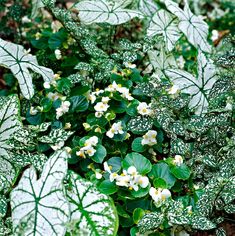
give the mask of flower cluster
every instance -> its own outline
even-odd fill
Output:
[[[168,189],[164,189],[160,188],[157,189],[153,187],[151,187],[149,193],[152,198],[156,204],[160,204],[170,197],[171,197],[171,193]]]
[[[109,138],[113,138],[115,134],[122,134],[124,133],[121,121],[118,122],[113,124],[111,128],[106,132],[106,134]]]
[[[156,138],[157,136],[157,132],[154,130],[149,130],[147,133],[142,136],[143,138],[141,142],[142,145],[147,145],[152,146],[156,144],[157,142]]]
[[[148,177],[140,175],[137,170],[134,166],[130,166],[127,170],[123,170],[123,171],[121,175],[119,175],[115,172],[112,173],[111,170],[112,169],[105,161],[104,166],[104,170],[108,172],[110,174],[109,178],[112,183],[115,179],[116,181],[116,185],[129,188],[131,190],[139,191],[139,187],[144,188],[145,188],[149,185],[149,181]]]
[[[85,141],[84,145],[85,146],[80,149],[80,150],[76,152],[76,155],[84,158],[86,157],[85,154],[86,154],[91,157],[92,156],[94,155],[96,151],[94,147],[98,144],[98,138],[97,136],[93,136],[91,137]]]
[[[69,101],[62,101],[62,102],[59,108],[56,109],[56,119],[59,119],[61,116],[69,111],[70,103]]]

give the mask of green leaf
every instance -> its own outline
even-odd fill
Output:
[[[132,196],[136,198],[141,198],[149,194],[150,187],[150,183],[146,188],[139,188],[139,190],[137,191],[132,190],[131,193]]]
[[[139,137],[137,139],[136,137],[133,141],[131,146],[133,151],[138,152],[144,152],[147,148],[147,147],[142,145],[141,142],[143,138]]]
[[[133,213],[133,220],[135,224],[139,224],[137,223],[142,219],[145,214],[145,211],[141,208],[136,208]]]
[[[61,236],[65,234],[65,225],[69,219],[69,205],[64,194],[62,182],[67,172],[67,153],[64,151],[59,151],[52,155],[45,165],[42,172],[41,176],[38,180],[35,169],[32,167],[25,171],[17,187],[12,190],[11,195],[11,203],[13,227],[14,233],[18,235],[31,235],[36,234],[41,235],[45,233],[54,236]]]
[[[29,99],[33,97],[34,93],[34,90],[32,81],[32,77],[29,71],[29,69],[37,73],[41,74],[45,82],[49,82],[53,79],[54,75],[52,70],[38,65],[38,63],[36,57],[32,55],[27,53],[21,45],[14,44],[0,39],[0,65],[9,68],[14,75],[18,80],[21,90],[21,91],[25,98]]]
[[[116,192],[117,192],[118,188],[116,184],[113,182],[108,181],[110,180],[105,180],[103,181],[102,181],[98,188],[101,192],[105,194],[110,195]]]
[[[149,174],[150,177],[153,178],[160,178],[164,180],[167,184],[170,189],[174,184],[176,180],[176,178],[171,174],[169,166],[165,163],[161,162],[162,163],[158,163],[154,165],[153,164],[152,170]]]
[[[119,157],[114,157],[110,158],[107,162],[109,166],[112,166],[112,172],[117,172],[122,169],[120,168],[122,167],[121,164],[122,159]]]
[[[71,219],[70,224],[67,228],[68,233],[71,235],[101,235],[114,236],[117,234],[118,224],[118,219],[116,210],[112,199],[105,195],[99,192],[99,190],[90,182],[78,176],[77,174],[70,172],[69,177],[69,184],[66,190],[67,197],[69,201],[70,205],[71,213]]]
[[[168,188],[168,186],[165,180],[161,178],[155,178],[153,182],[154,187],[156,188],[160,188],[164,189]]]
[[[51,35],[51,36],[48,41],[49,48],[53,50],[54,50],[61,47],[62,46],[65,41],[66,43],[67,38],[67,34],[65,30],[62,27],[62,29],[55,33]]]
[[[86,97],[82,95],[78,95],[80,96],[74,96],[70,97],[70,99],[68,100],[70,100],[72,104],[71,105],[70,111],[73,112],[82,112],[88,109],[89,105],[89,102],[88,102]]]
[[[96,149],[96,150],[95,154],[90,158],[97,163],[102,163],[107,154],[107,152],[104,146],[103,146],[99,144],[98,144],[95,149]]]
[[[124,0],[123,0],[116,2],[111,3],[106,0],[95,1],[91,0],[89,1],[85,0],[81,2],[80,2],[75,5],[75,7],[79,12],[79,17],[82,23],[86,24],[99,23],[108,23],[112,25],[117,25],[122,24],[130,20],[135,17],[137,17],[142,18],[142,14],[138,11],[126,9],[124,8],[131,2]]]
[[[21,125],[20,119],[19,102],[18,97],[15,95],[11,95],[7,97],[0,97],[0,156],[3,155],[7,156],[8,154],[7,150],[11,148],[9,146],[6,142],[16,131],[20,129]]]
[[[128,154],[127,154],[123,161],[122,162],[122,166],[124,169],[128,169],[128,167],[133,166],[135,166],[138,172],[142,175],[144,175],[150,172],[152,168],[151,162],[145,157],[142,155],[138,153],[133,152]]]
[[[189,168],[184,164],[179,165],[181,166],[172,166],[170,169],[171,173],[178,179],[187,180],[190,176],[191,173]]]

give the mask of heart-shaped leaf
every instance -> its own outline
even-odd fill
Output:
[[[68,232],[71,235],[92,235],[101,236],[105,235],[109,236],[115,236],[117,232],[118,225],[118,221],[117,214],[113,201],[107,196],[103,194],[90,182],[78,176],[77,174],[70,172],[69,175],[69,182],[68,186],[66,190],[68,200],[69,200],[71,212],[71,227],[68,227]]]
[[[150,23],[149,27],[147,31],[147,35],[152,37],[159,34],[163,35],[164,40],[169,51],[173,50],[174,47],[176,42],[177,42],[181,35],[181,34],[178,28],[178,22],[171,14],[166,11],[162,9],[155,13]]]
[[[156,3],[152,0],[139,0],[138,3],[138,7],[139,11],[146,15],[147,16],[151,16],[157,11],[158,7]]]
[[[1,39],[0,40],[0,65],[9,68],[14,75],[17,79],[18,80],[21,91],[25,98],[30,99],[34,94],[34,90],[32,81],[32,77],[29,71],[29,69],[30,69],[35,72],[41,74],[45,82],[50,82],[54,75],[52,70],[38,65],[38,63],[36,57],[26,52],[22,46],[5,41]]]
[[[79,17],[81,21],[85,24],[100,23],[108,23],[112,25],[117,25],[122,24],[130,20],[135,17],[143,18],[141,17],[143,17],[141,13],[141,12],[134,10],[126,9],[124,8],[132,2],[128,0],[123,0],[112,2],[107,1],[107,0],[92,1],[85,0],[75,4],[75,8],[78,9],[79,13]]]
[[[16,235],[44,235],[61,236],[65,234],[65,225],[69,219],[69,205],[64,194],[62,182],[67,172],[67,152],[63,151],[59,151],[52,155],[46,163],[44,167],[40,178],[38,180],[35,169],[32,167],[25,171],[18,185],[11,193],[11,204],[12,212],[13,230]]]

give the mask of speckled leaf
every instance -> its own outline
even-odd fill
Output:
[[[35,169],[32,167],[25,171],[18,185],[11,193],[11,203],[13,227],[15,235],[40,235],[63,236],[65,233],[65,225],[69,219],[69,205],[63,191],[63,187],[62,183],[67,171],[67,153],[64,151],[59,151],[52,155],[45,165],[42,172],[41,176],[38,180]]]
[[[151,21],[148,29],[147,30],[147,35],[151,37],[155,36],[156,35],[162,35],[166,44],[166,48],[170,51],[172,51],[174,47],[176,42],[177,42],[181,35],[181,33],[178,28],[178,22],[171,14],[166,11],[162,9],[155,13]]]
[[[189,104],[189,108],[195,110],[195,114],[201,115],[207,112],[209,102],[207,98],[216,81],[216,72],[215,67],[211,60],[208,60],[204,54],[199,50],[198,59],[198,78],[196,78],[191,74],[185,71],[178,69],[166,69],[165,72],[166,74],[173,83],[175,85],[183,92],[191,95],[191,100]]]
[[[0,219],[4,217],[6,215],[7,209],[7,200],[5,196],[4,195],[0,195]]]
[[[184,33],[190,43],[194,45],[195,47],[200,49],[205,52],[210,52],[212,47],[208,44],[207,40],[208,34],[208,28],[209,28],[206,22],[205,22],[199,17],[193,14],[190,9],[188,5],[187,0],[184,9],[179,8],[178,4],[170,0],[165,0],[164,2],[167,8],[170,12],[178,17],[179,21],[180,21],[178,26],[180,30]]]
[[[71,219],[70,226],[67,230],[70,235],[79,235],[84,236],[88,235],[93,236],[101,236],[105,235],[109,236],[115,236],[117,232],[118,225],[118,221],[117,214],[113,201],[109,197],[102,193],[90,182],[80,177],[76,174],[70,171],[69,176],[69,183],[66,189],[67,197],[69,201],[71,210]]]
[[[146,132],[152,128],[153,124],[153,120],[150,118],[138,116],[134,118],[133,118],[128,122],[127,126],[128,130],[130,130],[132,133],[137,134],[141,134],[145,132]]]
[[[141,13],[141,12],[135,10],[125,9],[126,6],[130,4],[131,1],[127,0],[122,0],[114,2],[110,2],[106,0],[102,0],[96,1],[92,0],[88,1],[89,0],[85,0],[75,4],[75,8],[79,11],[79,17],[82,23],[86,24],[99,23],[108,23],[112,25],[117,25],[122,24],[130,20],[135,17],[143,18],[141,17],[143,17]]]
[[[22,93],[25,98],[30,99],[34,94],[34,90],[32,81],[32,77],[30,73],[29,69],[37,73],[41,74],[44,80],[45,81],[50,82],[54,75],[52,70],[38,65],[38,63],[36,57],[26,52],[23,46],[11,43],[0,39],[0,65],[10,69],[11,71],[17,79]]]
[[[8,155],[7,150],[11,148],[9,146],[6,142],[10,137],[13,134],[19,129],[20,129],[21,125],[19,113],[19,103],[18,98],[15,94],[7,97],[0,97],[0,156],[3,155]]]

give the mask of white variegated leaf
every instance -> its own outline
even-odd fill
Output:
[[[41,74],[44,80],[49,82],[54,76],[53,71],[50,69],[38,65],[38,63],[36,57],[32,55],[27,53],[21,45],[14,44],[0,39],[0,65],[9,68],[14,75],[17,79],[18,80],[21,91],[25,98],[30,99],[34,94],[34,90],[32,81],[32,77],[30,73],[29,69],[37,73]]]
[[[149,27],[147,31],[147,35],[151,37],[155,36],[156,35],[163,35],[167,48],[169,51],[173,50],[174,47],[176,42],[177,42],[181,35],[181,34],[178,28],[178,20],[174,18],[171,14],[166,11],[162,9],[155,13],[150,23]]]
[[[33,19],[37,17],[38,16],[39,10],[40,8],[44,7],[44,3],[43,5],[42,0],[32,0],[32,7],[31,18]]]
[[[71,235],[79,235],[84,236],[88,235],[93,236],[103,235],[108,236],[115,236],[117,232],[118,224],[118,220],[116,210],[113,201],[109,197],[104,194],[100,193],[98,189],[94,185],[94,184],[78,176],[77,174],[70,172],[69,177],[69,182],[68,186],[66,190],[68,199],[70,203],[71,213],[71,219],[70,226],[68,230]]]
[[[207,40],[208,34],[208,28],[209,28],[206,22],[202,20],[199,16],[194,15],[191,11],[188,5],[187,0],[184,9],[179,8],[178,4],[170,0],[165,0],[164,2],[167,8],[170,12],[178,17],[179,21],[180,21],[178,26],[180,30],[184,33],[188,40],[191,44],[205,52],[210,52],[212,47],[208,44]]]
[[[146,15],[146,16],[150,16],[151,17],[158,9],[159,8],[156,3],[152,0],[139,0],[138,3],[138,7],[139,11]]]
[[[14,235],[31,235],[38,236],[42,235],[59,236],[63,236],[65,233],[65,225],[69,219],[69,206],[63,190],[63,180],[67,172],[67,153],[64,151],[58,151],[49,158],[44,167],[40,178],[38,180],[35,169],[32,167],[25,171],[18,185],[11,193],[11,202],[12,216]]]
[[[189,109],[195,109],[195,114],[199,115],[203,114],[207,112],[208,104],[209,104],[208,100],[208,96],[210,92],[216,81],[216,72],[215,67],[212,61],[207,59],[203,53],[199,50],[198,59],[198,78],[185,71],[178,69],[166,69],[165,72],[166,74],[173,83],[175,85],[183,92],[191,95],[191,99],[189,105]]]
[[[130,1],[129,0],[125,0],[113,2],[110,2],[106,0],[101,0],[97,1],[91,0],[85,0],[75,4],[75,8],[79,11],[79,17],[82,23],[86,24],[99,23],[108,23],[112,25],[117,25],[122,24],[130,20],[135,17],[137,17],[142,18],[143,16],[140,12],[135,10],[125,9],[126,6],[129,5]]]
[[[11,148],[10,147],[6,142],[10,137],[12,135],[17,131],[20,129],[21,125],[19,111],[19,103],[17,95],[11,95],[7,97],[0,97],[0,155],[8,156],[8,152],[6,151]]]
[[[154,68],[156,72],[159,76],[164,76],[164,71],[169,68],[172,68],[177,66],[176,61],[173,55],[171,54],[166,54],[162,47],[160,51],[161,52],[155,51],[149,51],[148,54],[150,61]]]

